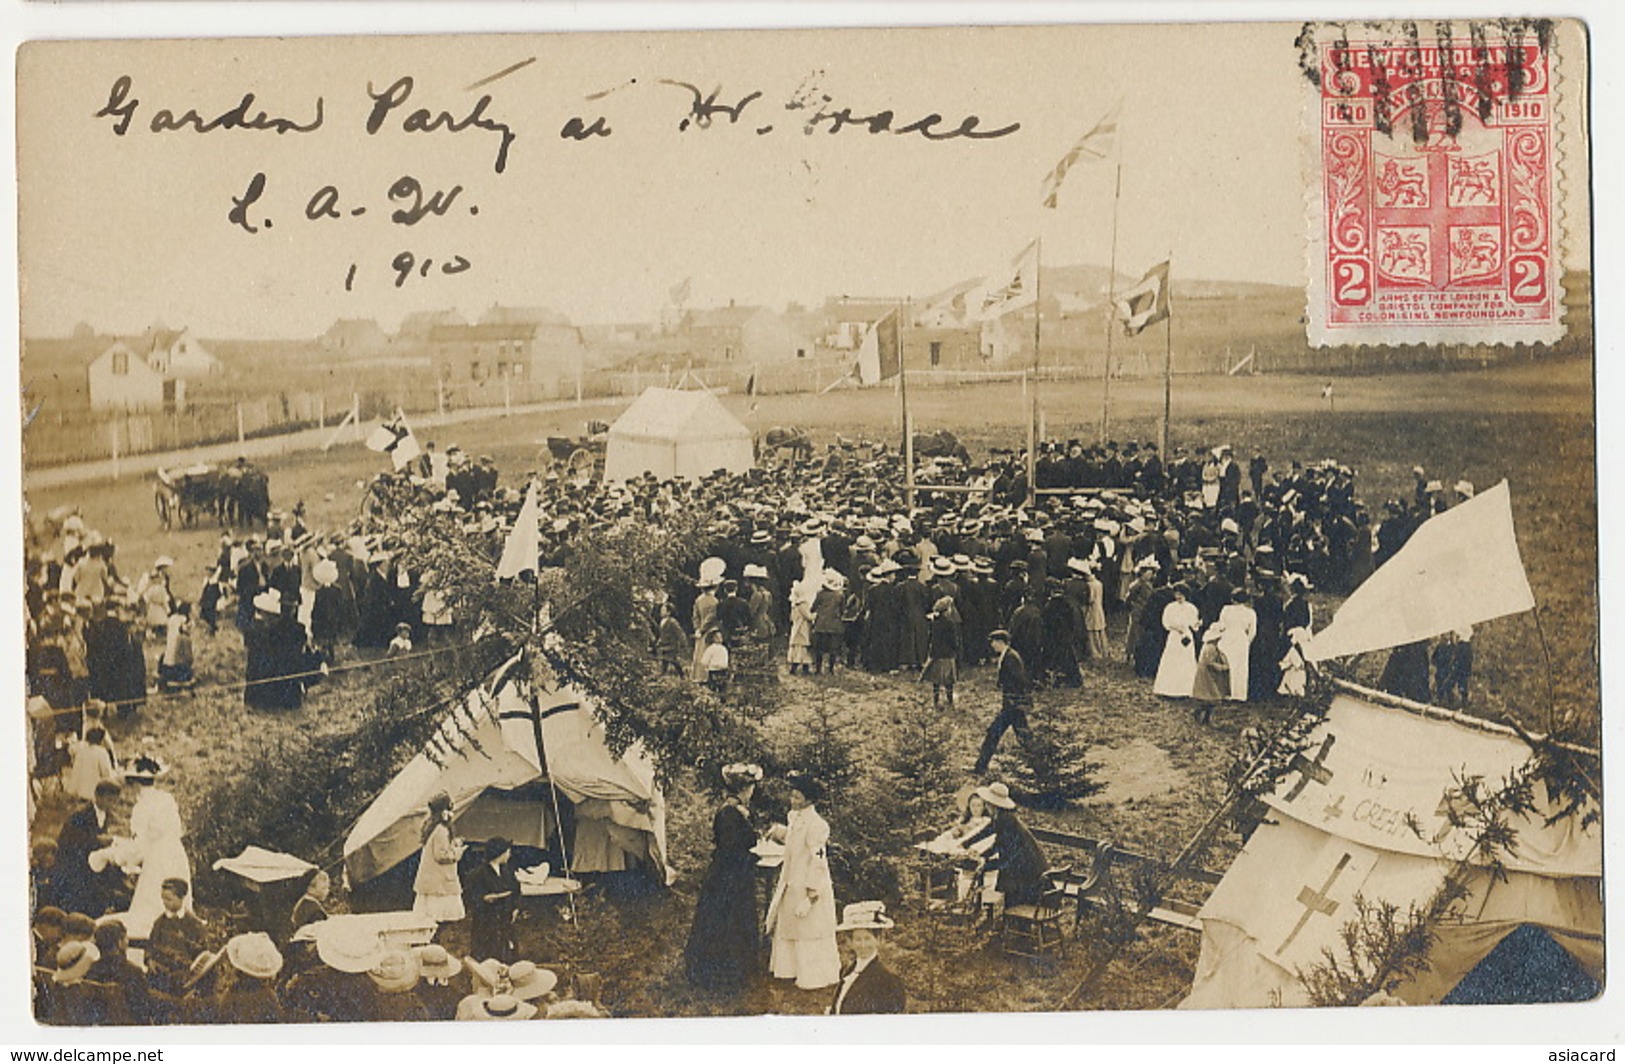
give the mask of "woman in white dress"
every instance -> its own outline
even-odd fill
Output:
[[[1161,622],[1167,633],[1166,641],[1154,682],[1153,691],[1157,695],[1173,698],[1187,698],[1191,696],[1197,668],[1196,630],[1200,623],[1200,614],[1196,605],[1188,600],[1186,586],[1182,583],[1173,587],[1174,600],[1164,608]]]
[[[131,840],[127,852],[140,866],[129,912],[124,919],[131,940],[147,938],[155,919],[165,911],[161,895],[163,881],[173,878],[182,880],[191,886],[191,864],[184,846],[185,829],[174,795],[155,786],[159,766],[149,759],[138,757],[131,777],[140,785],[140,793],[130,813]],[[185,901],[186,911],[190,911],[192,891],[188,890]]]
[[[794,979],[798,989],[813,990],[833,986],[840,979],[840,960],[836,940],[836,913],[828,856],[829,826],[813,806],[822,796],[822,785],[807,776],[793,775],[788,778],[791,790],[788,824],[780,833],[785,847],[784,861],[767,914],[766,929],[772,936],[771,969],[774,979]]]
[[[442,793],[431,797],[428,804],[429,818],[424,828],[422,848],[414,883],[414,914],[445,923],[462,920],[465,915],[458,864],[464,850],[462,842],[454,837],[451,831],[453,804],[449,795]]]
[[[1229,700],[1246,702],[1248,694],[1250,646],[1256,634],[1257,616],[1249,602],[1250,597],[1244,588],[1236,588],[1230,602],[1221,611],[1217,622],[1225,629],[1219,646],[1229,664]]]

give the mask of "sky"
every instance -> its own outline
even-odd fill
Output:
[[[1302,285],[1307,263],[1302,143],[1304,106],[1313,91],[1297,70],[1296,24],[1255,24],[181,41],[28,43],[18,56],[19,232],[23,335],[64,335],[78,322],[121,334],[158,322],[214,337],[313,337],[339,318],[373,318],[388,330],[411,311],[455,307],[472,318],[492,304],[549,306],[579,323],[652,320],[686,277],[690,305],[820,303],[829,294],[923,297],[967,277],[989,273],[1040,236],[1046,265],[1110,261],[1131,275],[1172,254],[1175,275]],[[973,114],[984,132],[1019,123],[1007,136],[938,140],[851,127],[803,132],[810,111],[785,106],[796,99],[861,116],[892,110],[895,128],[934,112],[947,132]],[[1114,106],[1121,110],[1117,161],[1078,164],[1068,176],[1056,210],[1040,207],[1040,183],[1057,160]],[[159,110],[214,119],[250,93],[268,116],[310,125],[320,96],[323,121],[310,133],[241,129],[150,131]],[[728,105],[759,91],[734,123],[718,111],[707,128],[679,128],[693,97],[684,82]],[[418,182],[423,198],[461,186],[444,211],[404,225],[389,216],[416,196],[400,179]],[[462,131],[407,132],[412,110],[464,124],[485,94],[492,98]],[[1585,264],[1584,196],[1569,195],[1571,264]],[[410,76],[411,94],[367,133],[373,99]],[[123,76],[135,108],[123,136],[104,110]],[[560,137],[569,118],[605,119],[609,136]],[[264,189],[235,225],[228,215],[259,173]],[[333,217],[306,218],[313,195],[334,188]],[[505,125],[514,137],[498,174],[503,133],[478,124]]]

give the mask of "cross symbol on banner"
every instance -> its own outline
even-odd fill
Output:
[[[1330,899],[1330,889],[1352,860],[1352,854],[1344,853],[1318,892],[1306,884],[1300,891],[1296,900],[1306,909],[1276,952],[1283,953],[1305,926],[1314,914],[1333,916],[1341,903]]]
[[[401,420],[397,419],[385,427],[395,437],[384,449],[384,453],[392,453],[409,435],[409,431]]]
[[[1299,773],[1299,778],[1285,796],[1285,800],[1289,802],[1295,800],[1311,781],[1326,785],[1332,780],[1334,773],[1325,767],[1325,761],[1336,739],[1335,734],[1325,737],[1313,761],[1301,753],[1295,754],[1289,766],[1289,770]]]
[[[1322,811],[1322,817],[1323,821],[1339,818],[1343,815],[1343,810],[1344,794],[1337,794],[1333,802],[1327,804]]]

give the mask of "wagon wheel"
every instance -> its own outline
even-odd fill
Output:
[[[169,494],[161,483],[154,487],[154,505],[159,522],[166,531],[172,528],[173,515],[171,509],[171,502]]]
[[[598,461],[596,453],[589,448],[581,447],[572,452],[566,462],[566,474],[568,478],[583,485],[591,482],[596,474]]]

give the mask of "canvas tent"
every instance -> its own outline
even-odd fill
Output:
[[[621,871],[634,859],[646,861],[666,879],[665,803],[648,756],[636,745],[618,759],[609,752],[587,696],[514,658],[453,706],[424,750],[390,782],[358,820],[343,844],[346,869],[352,883],[366,883],[419,852],[429,799],[440,792],[452,798],[455,833],[476,842],[499,835],[525,846],[543,847],[558,827],[544,784],[549,782],[575,806],[576,830],[568,848],[573,872]]]
[[[721,469],[736,473],[750,470],[755,465],[751,432],[729,412],[710,391],[650,388],[631,404],[609,429],[604,474],[605,480],[616,484],[649,472],[661,479],[681,478],[696,479]]]
[[[1528,759],[1530,749],[1512,732],[1439,709],[1406,702],[1342,683],[1328,713],[1266,803],[1270,811],[1200,911],[1203,938],[1193,986],[1181,1008],[1300,1006],[1310,1004],[1297,974],[1322,962],[1322,948],[1341,948],[1340,930],[1354,917],[1356,896],[1397,905],[1426,904],[1471,843],[1447,821],[1446,795],[1469,775],[1480,775],[1491,790]],[[1590,975],[1600,980],[1603,962],[1600,826],[1582,830],[1575,815],[1549,826],[1538,816],[1513,822],[1518,836],[1501,882],[1485,871],[1474,876],[1468,896],[1439,927],[1439,939],[1428,955],[1429,968],[1397,987],[1396,996],[1411,1004],[1437,1004],[1508,935],[1522,927],[1540,928]]]

